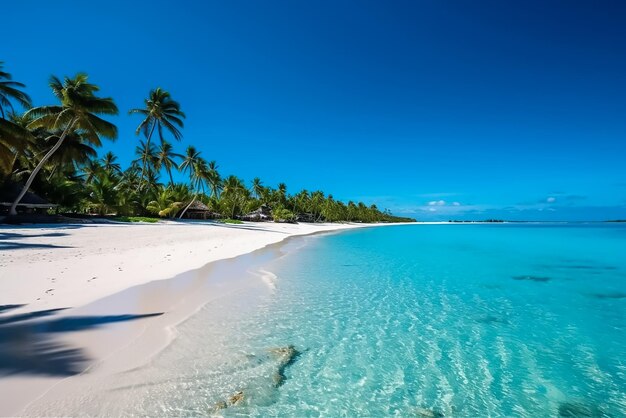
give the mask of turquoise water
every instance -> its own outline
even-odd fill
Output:
[[[220,303],[208,305],[179,328],[179,338],[148,367],[129,375],[129,381],[150,383],[115,389],[128,395],[122,413],[188,415],[222,414],[226,416],[446,416],[469,417],[498,416],[626,416],[626,227],[621,225],[422,225],[375,228],[293,240],[286,249],[307,244],[266,266],[255,278],[259,284]],[[300,353],[286,365],[270,349],[292,345]],[[245,395],[242,402],[217,410],[214,405],[240,391]]]

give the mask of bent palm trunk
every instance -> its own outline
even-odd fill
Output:
[[[197,194],[195,194],[192,200],[184,209],[179,217],[179,219],[183,219],[182,218],[188,209],[195,201],[197,197]]]
[[[10,209],[9,214],[11,216],[17,215],[17,211],[16,209],[18,205],[30,187],[36,176],[41,169],[49,159],[60,147],[64,141],[67,135],[74,126],[77,120],[73,119],[63,132],[57,143],[49,150],[37,165],[30,175],[26,183],[21,191],[13,203]]]

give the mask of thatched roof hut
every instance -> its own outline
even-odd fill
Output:
[[[28,190],[21,200],[17,207],[18,213],[45,213],[50,209],[59,206],[51,203]],[[17,183],[8,182],[1,186],[0,187],[0,214],[8,214],[10,207],[21,191],[23,186]]]
[[[210,208],[200,201],[197,200],[192,203],[184,214],[183,218],[190,219],[217,219],[222,216],[218,213],[211,211]]]

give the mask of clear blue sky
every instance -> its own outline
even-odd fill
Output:
[[[133,132],[140,119],[126,115],[128,109],[141,106],[150,89],[159,86],[169,90],[187,114],[183,141],[176,145],[181,153],[189,143],[197,146],[207,160],[216,160],[223,175],[236,174],[248,181],[258,175],[270,186],[284,180],[291,191],[321,189],[340,199],[360,200],[425,220],[454,218],[585,219],[626,218],[626,2],[620,1],[273,1],[21,1],[3,3],[0,57],[16,80],[26,83],[36,105],[54,101],[46,83],[51,74],[62,76],[82,71],[120,106],[121,115],[114,119],[121,133],[118,140],[99,151],[113,150],[125,166],[132,158],[138,139]]]

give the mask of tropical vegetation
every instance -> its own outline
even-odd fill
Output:
[[[105,216],[128,221],[160,218],[182,218],[192,206],[200,204],[215,217],[231,224],[260,208],[270,208],[273,221],[342,222],[392,222],[413,220],[392,216],[390,212],[359,202],[342,202],[319,190],[303,190],[290,194],[285,183],[272,187],[264,184],[258,176],[248,185],[236,175],[222,176],[216,161],[208,161],[200,150],[189,144],[179,154],[171,140],[182,141],[185,115],[169,92],[159,87],[150,91],[142,107],[130,110],[128,114],[142,116],[135,133],[139,138],[135,146],[135,159],[125,168],[110,150],[99,156],[98,151],[104,139],[115,140],[118,134],[116,126],[103,118],[119,114],[113,98],[99,96],[99,86],[91,83],[87,75],[82,73],[61,79],[52,75],[49,85],[58,103],[33,107],[24,85],[13,80],[0,61],[0,183],[20,184],[21,191],[9,211],[14,215],[20,201],[28,190],[58,205],[55,213]],[[180,182],[174,180],[181,177],[187,180]]]

